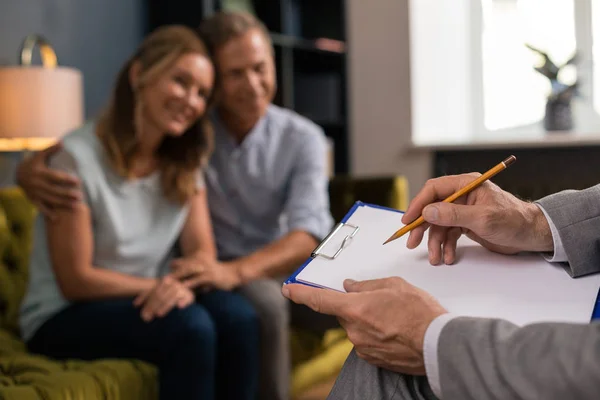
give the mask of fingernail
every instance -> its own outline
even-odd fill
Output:
[[[282,288],[282,294],[287,298],[289,298],[289,288],[285,284]]]
[[[429,222],[434,222],[438,220],[439,216],[439,211],[437,207],[433,206],[429,206],[424,209],[423,214],[424,219]]]
[[[356,281],[352,279],[346,279],[346,282],[351,285],[353,285],[358,281]]]

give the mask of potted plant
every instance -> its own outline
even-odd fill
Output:
[[[566,84],[560,81],[558,77],[561,70],[568,65],[574,64],[577,59],[576,53],[566,62],[562,65],[558,66],[551,60],[547,53],[528,44],[525,44],[529,49],[541,55],[543,59],[543,63],[539,66],[533,68],[544,76],[549,79],[551,86],[551,90],[548,96],[546,105],[544,121],[544,128],[548,131],[567,131],[573,129],[572,105],[572,100],[576,93],[578,82],[576,81],[572,84]]]

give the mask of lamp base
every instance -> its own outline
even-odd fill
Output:
[[[52,145],[57,142],[57,138],[0,138],[0,152],[16,152],[26,150],[33,151],[37,151],[42,150]]]

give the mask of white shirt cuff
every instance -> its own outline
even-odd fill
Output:
[[[425,334],[424,343],[424,360],[427,378],[430,386],[435,395],[439,398],[442,398],[441,393],[438,358],[438,347],[439,337],[442,330],[448,322],[459,316],[448,313],[439,316],[431,322]]]
[[[541,210],[546,218],[548,222],[550,227],[554,245],[554,254],[545,254],[543,255],[546,260],[550,262],[567,262],[568,260],[567,256],[564,249],[558,230],[546,211],[541,205],[536,203],[536,204]]]

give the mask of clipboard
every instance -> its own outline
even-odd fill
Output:
[[[349,245],[360,230],[360,226],[348,223],[348,221],[359,207],[371,207],[385,210],[403,215],[403,211],[383,206],[367,203],[360,201],[356,201],[340,222],[336,224],[330,232],[313,251],[310,256],[283,284],[297,283],[315,287],[319,286],[300,281],[295,278],[317,257],[321,257],[329,260],[333,260],[337,258],[345,248]],[[350,228],[351,232],[346,234],[342,240],[341,245],[333,251],[326,252],[325,248],[330,241],[340,233],[343,228]]]
[[[343,281],[348,278],[356,280],[375,279],[398,276],[429,293],[451,312],[459,315],[505,319],[519,325],[540,322],[560,322],[585,323],[600,315],[596,305],[600,283],[600,274],[590,275],[575,279],[571,278],[560,264],[549,263],[538,254],[529,253],[512,256],[507,256],[492,252],[464,236],[459,240],[457,251],[458,262],[450,266],[430,266],[426,239],[414,250],[405,249],[407,235],[383,247],[383,243],[401,224],[402,211],[358,201],[314,250],[309,258],[286,280],[284,284],[296,283],[331,290],[344,291]]]

